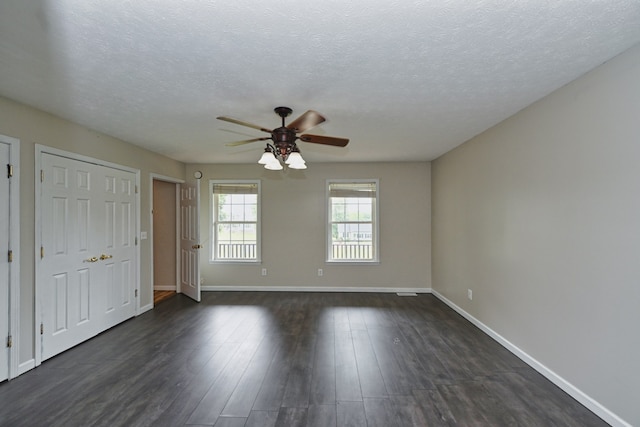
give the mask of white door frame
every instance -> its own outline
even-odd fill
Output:
[[[10,182],[10,210],[9,217],[10,225],[9,240],[13,256],[13,260],[10,266],[9,311],[9,333],[12,338],[12,345],[9,351],[9,361],[8,378],[10,379],[19,375],[19,363],[20,331],[19,318],[20,296],[20,178],[20,141],[16,138],[0,135],[0,141],[9,145],[9,159],[10,163],[13,167],[13,175]],[[6,168],[4,173],[7,173]]]
[[[35,321],[34,325],[35,347],[35,366],[39,366],[42,362],[42,343],[40,331],[42,306],[40,302],[42,281],[40,269],[40,249],[42,245],[42,225],[40,220],[42,187],[41,178],[41,158],[43,154],[50,154],[84,162],[121,170],[135,174],[136,185],[135,198],[137,207],[136,212],[135,225],[136,245],[135,249],[137,262],[135,275],[136,305],[135,316],[140,315],[140,266],[141,262],[140,257],[140,201],[140,170],[83,155],[46,146],[36,143],[35,148],[35,292],[34,296],[35,302],[34,313]]]
[[[180,197],[180,184],[184,184],[184,180],[154,173],[150,173],[150,221],[149,242],[151,253],[151,263],[150,270],[151,278],[150,282],[152,287],[151,291],[153,292],[154,278],[154,231],[153,213],[154,201],[153,194],[154,188],[153,181],[155,180],[167,182],[175,184],[175,198],[176,220],[175,228],[176,238],[176,275],[175,279],[176,287],[176,291],[180,293],[180,276],[181,272],[180,267]],[[143,307],[143,310],[153,308],[154,303],[152,297],[151,306],[147,308],[147,306]]]

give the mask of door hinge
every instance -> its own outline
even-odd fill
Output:
[[[40,174],[40,178],[41,182],[44,182],[44,170],[41,169]]]
[[[43,335],[44,331],[44,327],[42,322],[40,325],[40,334]]]
[[[13,343],[12,341],[12,337],[10,334],[7,339],[7,347],[10,348],[11,348]]]
[[[138,238],[136,235],[135,240],[135,246],[139,245],[138,244]]]
[[[12,250],[9,250],[8,253],[8,261],[10,264],[13,260],[13,254]]]
[[[137,299],[138,295],[138,289],[135,289],[135,296]]]
[[[41,259],[44,258],[44,247],[42,246],[41,245],[40,252]]]
[[[7,177],[10,178],[13,176],[13,166],[11,164],[7,164]]]
[[[135,194],[138,194],[138,187],[139,186],[135,185]]]

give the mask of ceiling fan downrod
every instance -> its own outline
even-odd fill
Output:
[[[282,121],[282,126],[273,130],[272,133],[272,140],[275,146],[275,155],[281,157],[283,161],[286,161],[290,153],[295,149],[297,149],[295,142],[298,138],[295,129],[290,129],[285,126],[285,118],[291,115],[292,109],[288,107],[281,106],[274,108],[275,113],[281,117]]]

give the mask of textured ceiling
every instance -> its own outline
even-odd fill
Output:
[[[226,115],[274,129],[280,123],[272,108],[283,104],[294,109],[292,119],[308,109],[318,110],[329,120],[309,132],[351,138],[347,149],[299,143],[306,161],[386,161],[431,160],[499,122],[640,41],[640,1],[624,0],[439,0],[429,1],[371,0],[343,1],[279,0],[217,2],[199,0],[1,0],[0,5],[0,94],[184,162],[223,163],[254,162],[260,157],[264,143],[227,148],[224,143],[264,135],[255,130],[215,120],[215,116]]]

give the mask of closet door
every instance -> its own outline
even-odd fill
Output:
[[[136,262],[135,239],[135,174],[120,170],[108,168],[101,166],[99,176],[103,181],[99,194],[95,194],[96,202],[100,207],[101,212],[96,217],[99,225],[105,224],[102,230],[103,235],[96,237],[101,244],[99,251],[98,260],[99,266],[104,269],[103,274],[105,292],[104,301],[98,306],[105,318],[105,329],[115,325],[135,315],[135,284]]]
[[[42,176],[40,208],[41,234],[41,260],[39,264],[39,301],[41,312],[41,327],[42,361],[84,341],[126,319],[135,315],[135,274],[137,267],[135,244],[135,177],[133,173],[46,153],[41,153]]]

